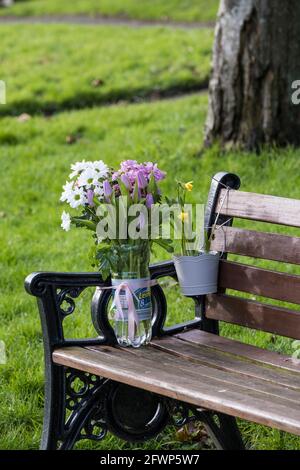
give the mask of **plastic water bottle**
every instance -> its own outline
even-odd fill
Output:
[[[115,298],[116,292],[114,288],[113,295],[112,316],[114,320],[114,330],[119,345],[124,347],[131,346],[137,348],[150,342],[152,331],[152,313],[151,292],[149,283],[150,277],[137,278],[137,273],[132,273],[127,272],[112,276],[112,286],[116,287],[122,284],[126,284],[130,290],[134,304],[135,310],[138,320],[134,325],[134,331],[130,331],[128,319],[128,306],[127,297],[125,288],[120,290],[118,295],[122,310],[122,316],[115,305]]]

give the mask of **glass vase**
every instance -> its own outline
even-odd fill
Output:
[[[123,347],[131,346],[137,348],[149,343],[151,339],[152,327],[152,310],[149,267],[150,255],[150,247],[148,241],[140,240],[121,245],[118,254],[119,259],[117,272],[112,273],[113,299],[111,310],[112,316],[114,320],[114,330],[119,345]]]

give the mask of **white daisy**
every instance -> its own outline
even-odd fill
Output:
[[[93,168],[97,171],[98,171],[102,178],[106,177],[108,175],[109,169],[107,165],[101,160],[97,161],[92,162],[93,166]]]
[[[82,188],[75,187],[75,188],[69,196],[67,200],[67,201],[72,208],[77,208],[77,207],[85,205],[88,202],[86,194],[84,191],[84,189]]]
[[[69,198],[73,192],[73,182],[68,182],[68,180],[64,186],[63,185],[63,190],[64,190],[60,198],[60,201],[63,202],[68,201]]]
[[[99,172],[92,168],[87,168],[80,174],[77,180],[77,183],[79,187],[84,187],[88,189],[92,186],[99,186],[100,182],[102,178],[101,174]]]
[[[71,226],[71,218],[68,212],[63,211],[61,218],[62,223],[61,224],[62,229],[66,231],[69,231]]]
[[[72,178],[79,175],[80,173],[88,168],[93,168],[93,162],[89,161],[85,162],[87,161],[84,160],[80,162],[76,162],[76,163],[71,165],[71,170],[73,170],[69,177]]]

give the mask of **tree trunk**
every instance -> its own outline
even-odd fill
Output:
[[[257,149],[264,143],[289,144],[300,145],[300,106],[296,99],[297,88],[300,84],[300,62],[300,0],[221,0],[216,28],[213,55],[213,67],[209,90],[209,107],[205,130],[206,144],[210,144],[216,139],[220,139],[223,144],[234,144],[251,149]]]

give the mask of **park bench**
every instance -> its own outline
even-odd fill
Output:
[[[118,348],[107,312],[111,294],[109,290],[101,290],[101,286],[108,286],[97,273],[32,273],[26,280],[26,290],[38,298],[44,340],[46,380],[45,415],[41,448],[46,449],[70,449],[80,439],[103,440],[107,430],[128,441],[140,442],[155,436],[171,423],[180,426],[192,420],[202,420],[217,447],[223,449],[243,449],[244,445],[235,418],[241,418],[300,435],[300,361],[289,356],[219,336],[219,321],[226,322],[300,340],[300,313],[293,309],[243,297],[245,293],[300,305],[300,276],[257,267],[248,258],[256,258],[300,265],[300,238],[275,233],[241,229],[232,227],[233,217],[300,228],[300,201],[267,195],[238,191],[240,183],[238,176],[228,173],[218,173],[212,180],[205,216],[206,226],[211,227],[219,211],[218,224],[224,226],[214,235],[213,248],[223,253],[220,264],[218,293],[195,297],[195,320],[168,328],[164,326],[167,313],[172,316],[172,306],[167,304],[162,287],[158,284],[152,288],[154,310],[153,321],[153,341],[145,349]],[[75,311],[76,301],[85,288],[96,287],[92,303],[92,321],[99,336],[91,339],[65,339],[62,320]],[[173,263],[169,261],[150,266],[152,279],[159,279],[167,276],[176,279]],[[246,256],[245,264],[226,260],[227,253]]]

